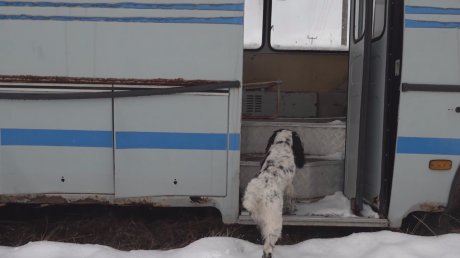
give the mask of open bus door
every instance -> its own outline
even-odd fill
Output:
[[[359,213],[362,208],[362,184],[365,155],[365,143],[367,102],[367,97],[369,78],[370,51],[372,35],[372,18],[373,6],[369,4],[372,1],[360,0],[351,1],[349,57],[348,107],[347,110],[347,127],[346,146],[345,169],[344,194],[352,200],[352,208],[355,213]]]

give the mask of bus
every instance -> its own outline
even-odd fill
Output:
[[[25,203],[56,204],[103,203],[116,205],[137,204],[174,207],[215,207],[220,211],[224,223],[253,223],[240,201],[247,183],[258,171],[269,136],[276,130],[283,128],[295,130],[303,142],[307,162],[304,168],[298,170],[294,181],[297,211],[284,215],[284,225],[303,225],[377,227],[400,227],[403,219],[413,211],[436,212],[458,212],[460,208],[460,51],[460,2],[455,0],[247,0],[212,1],[208,0],[155,1],[7,0],[0,3],[0,203]],[[315,214],[308,208],[331,197],[346,201],[350,214]]]

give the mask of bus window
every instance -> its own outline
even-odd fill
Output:
[[[365,29],[365,25],[364,20],[365,22],[365,16],[366,0],[355,0],[355,5],[354,20],[355,24],[354,29],[354,39],[356,42],[360,40],[363,37]]]
[[[373,28],[373,39],[379,38],[383,33],[384,32],[385,24],[385,20],[386,0],[374,0],[374,7]]]
[[[282,0],[273,0],[272,3],[270,43],[275,50],[310,50],[333,51],[344,51],[348,50],[348,20],[349,0],[292,0],[288,1]]]
[[[249,1],[245,1],[244,18],[244,49],[259,49],[262,45],[262,39],[263,17],[263,0],[253,0]]]

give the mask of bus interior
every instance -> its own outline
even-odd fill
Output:
[[[247,184],[258,172],[268,138],[276,130],[284,128],[296,131],[300,136],[303,143],[307,161],[304,168],[297,170],[294,181],[295,195],[297,207],[293,214],[285,214],[294,217],[314,217],[355,216],[351,213],[344,215],[332,200],[351,200],[351,209],[360,216],[371,219],[377,219],[383,215],[380,210],[380,170],[376,169],[364,176],[365,186],[363,190],[365,206],[361,213],[353,208],[354,196],[347,194],[347,178],[345,166],[345,159],[347,132],[347,114],[349,66],[349,20],[351,1],[343,0],[311,1],[267,1],[259,0],[246,2],[245,11],[245,47],[243,63],[243,94],[241,140],[240,198]],[[383,44],[383,48],[375,47],[374,52],[385,48],[386,1],[374,0],[373,45]],[[379,105],[385,83],[384,76],[374,81],[380,91],[368,93],[378,100],[368,107],[368,112],[383,112]],[[309,205],[320,201],[332,206],[326,211],[316,210]],[[364,11],[364,1],[356,1],[356,14]],[[374,67],[385,67],[385,55],[376,62],[383,62]],[[368,136],[381,133],[380,129],[371,129]],[[370,153],[370,156],[378,157],[382,153]],[[243,211],[240,220],[249,215]],[[377,145],[382,143],[369,143],[376,149]],[[380,164],[369,164],[369,169]],[[290,12],[289,16],[281,15]]]

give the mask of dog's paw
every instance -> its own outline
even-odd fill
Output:
[[[262,257],[263,258],[272,258],[272,253],[267,253],[269,254],[264,253]]]
[[[287,197],[284,201],[283,210],[283,215],[290,214],[294,214],[296,210],[295,200],[294,198],[290,198],[286,196]]]
[[[295,205],[285,205],[287,206],[283,207],[283,215],[285,215],[294,214],[296,210],[296,209]]]

